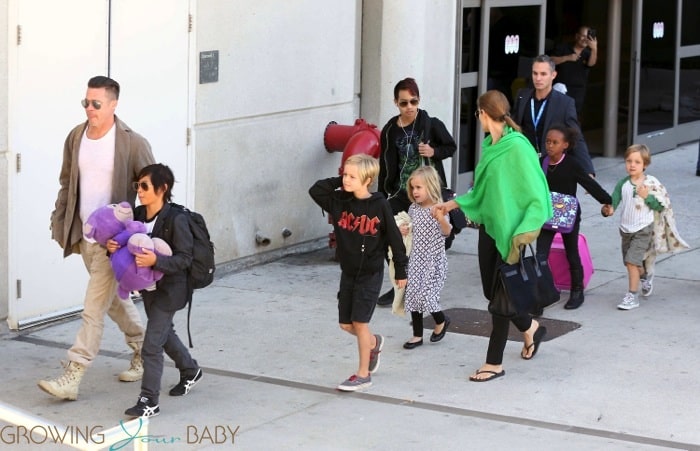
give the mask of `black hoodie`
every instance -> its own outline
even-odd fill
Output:
[[[402,237],[394,218],[389,203],[381,193],[373,193],[368,199],[358,199],[353,194],[337,189],[342,186],[342,177],[334,177],[317,181],[309,190],[310,196],[321,208],[329,213],[333,222],[337,246],[337,253],[342,271],[347,274],[369,274],[382,270],[386,260],[388,246],[391,246],[395,268],[395,276],[397,280],[406,279],[406,267],[408,262]]]
[[[415,131],[423,141],[429,143],[436,153],[430,159],[441,179],[442,186],[447,188],[446,177],[443,166],[442,160],[452,157],[458,147],[442,121],[429,115],[425,110],[419,109],[415,122]],[[395,196],[400,191],[405,192],[405,187],[400,186],[399,156],[396,147],[389,139],[392,128],[395,127],[399,116],[394,116],[386,123],[381,132],[381,148],[379,182],[378,189],[388,198]]]

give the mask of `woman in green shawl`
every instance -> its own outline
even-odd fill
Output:
[[[478,98],[476,114],[484,131],[488,134],[482,144],[482,156],[475,170],[474,185],[472,190],[449,201],[432,207],[446,212],[459,207],[468,218],[480,225],[479,232],[478,254],[483,293],[489,301],[492,297],[497,267],[505,263],[518,262],[520,246],[531,243],[536,239],[544,222],[553,215],[547,182],[539,163],[536,151],[509,115],[510,106],[505,96],[500,91],[490,90]],[[547,330],[527,313],[510,319],[492,315],[492,330],[485,364],[468,378],[472,381],[483,382],[505,375],[502,361],[511,320],[524,336],[524,345],[520,356],[527,360],[533,358]]]

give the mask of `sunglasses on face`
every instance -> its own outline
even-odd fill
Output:
[[[419,99],[415,98],[410,100],[402,100],[398,102],[398,104],[400,107],[404,107],[408,106],[409,102],[412,106],[417,106],[419,103]]]
[[[475,117],[478,118],[479,118],[481,111],[482,110],[478,109],[475,112]]]
[[[132,187],[134,191],[138,191],[140,187],[141,191],[148,191],[150,186],[153,186],[146,182],[132,182]]]
[[[95,100],[81,99],[81,104],[83,108],[87,108],[90,104],[94,107],[93,108],[97,110],[101,109],[102,105],[102,101]]]

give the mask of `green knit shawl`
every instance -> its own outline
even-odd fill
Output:
[[[495,240],[497,249],[505,262],[513,263],[519,259],[519,245],[532,243],[539,234],[542,226],[553,214],[548,185],[536,152],[527,138],[507,125],[504,129],[504,134],[496,144],[492,144],[492,138],[489,134],[482,143],[482,156],[475,170],[473,190],[459,196],[455,200],[461,209],[469,219],[484,226],[486,233]]]

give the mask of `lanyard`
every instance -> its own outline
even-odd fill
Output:
[[[531,115],[533,120],[534,128],[534,132],[536,143],[536,150],[540,153],[539,138],[537,127],[540,121],[548,99],[545,99],[542,104],[538,112],[535,116],[534,105],[534,100],[535,99],[531,98]]]

